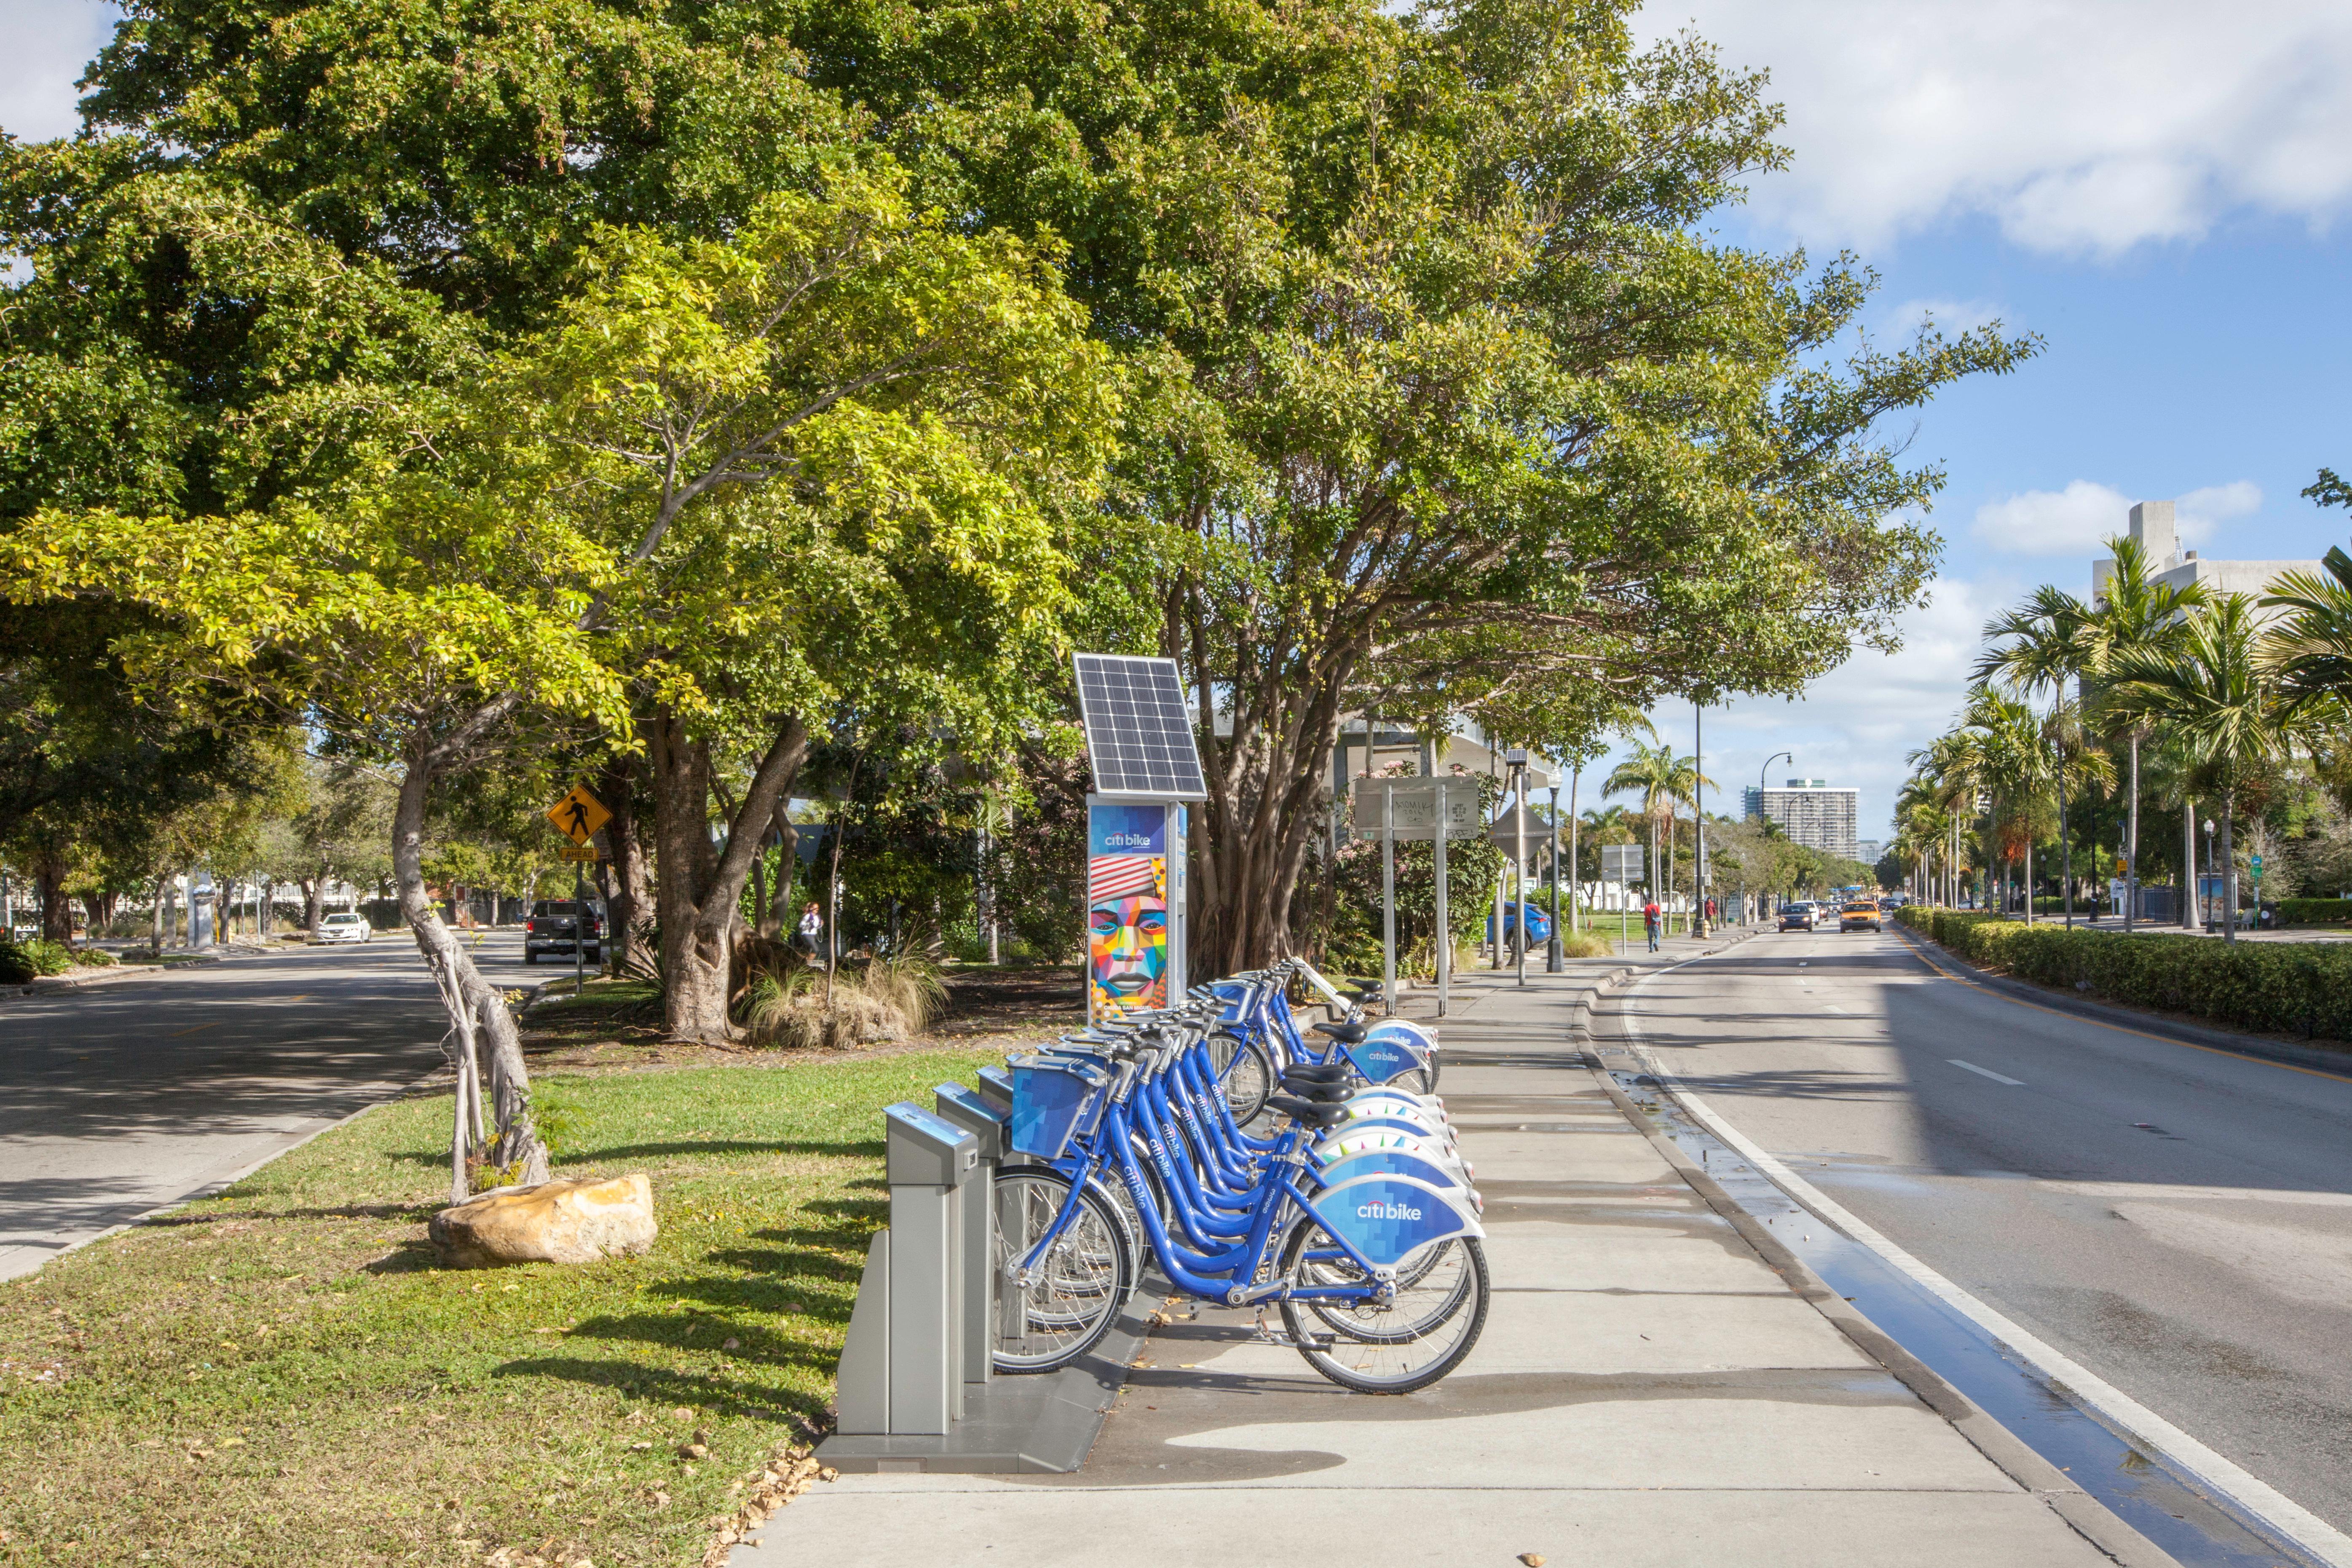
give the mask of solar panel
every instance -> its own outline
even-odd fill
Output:
[[[1174,659],[1081,653],[1075,655],[1076,683],[1097,793],[1104,796],[1160,800],[1202,800],[1207,794],[1181,678]]]

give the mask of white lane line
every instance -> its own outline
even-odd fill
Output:
[[[1876,1254],[2011,1350],[2047,1382],[2091,1409],[2136,1445],[2156,1452],[2204,1488],[2224,1498],[2332,1568],[2352,1568],[2352,1538],[2161,1417],[1904,1250],[1733,1128],[1648,1050],[1633,1004],[1642,986],[1654,977],[1699,961],[1688,959],[1641,976],[1626,988],[1619,1017],[1645,1067],[1709,1131],[1736,1150],[1797,1202]]]
[[[2013,1079],[1958,1058],[1948,1058],[1949,1064],[2003,1084],[2014,1087],[2024,1087],[2023,1081]]]

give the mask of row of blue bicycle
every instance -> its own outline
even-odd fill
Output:
[[[1228,1307],[1256,1307],[1260,1334],[1293,1346],[1321,1375],[1360,1393],[1405,1394],[1442,1379],[1468,1355],[1484,1327],[1490,1296],[1479,1198],[1436,1089],[1440,1053],[1429,1032],[1403,1020],[1370,1021],[1307,963],[1293,961],[1197,988],[1184,1005],[1091,1027],[984,1073],[1011,1101],[1010,1161],[996,1174],[993,1194],[999,1293],[993,1359],[1002,1373],[1044,1373],[1082,1356],[1104,1336],[1150,1263],[1180,1292]],[[1295,986],[1322,998],[1328,1012],[1303,1036],[1287,997]]]

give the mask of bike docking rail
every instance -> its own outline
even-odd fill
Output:
[[[1188,1568],[1207,1550],[1266,1563],[1365,1551],[1385,1564],[1507,1563],[1521,1556],[1643,1568],[1716,1563],[1815,1567],[2161,1568],[2171,1561],[2064,1482],[2023,1466],[1982,1414],[1919,1386],[1869,1332],[1780,1270],[1699,1173],[1688,1173],[1586,1055],[1593,1000],[1629,976],[1604,960],[1559,975],[1463,974],[1444,1031],[1441,1094],[1465,1163],[1475,1161],[1495,1295],[1483,1336],[1449,1377],[1395,1397],[1358,1394],[1309,1370],[1257,1307],[1180,1299],[1145,1285],[1135,1305],[1154,1309],[1133,1349],[1097,1344],[1097,1359],[1122,1358],[1125,1383],[1080,1472],[862,1473],[803,1497],[731,1557],[734,1568],[890,1558],[932,1564],[1088,1568],[1113,1555],[1127,1568]],[[1740,939],[1737,930],[1660,955],[1677,962]]]

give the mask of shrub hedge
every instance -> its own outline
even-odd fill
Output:
[[[1897,911],[1898,921],[1977,963],[2000,967],[2021,978],[2075,989],[2102,999],[2182,1013],[2241,1028],[2352,1042],[2352,946],[2222,941],[2035,925],[1987,914],[1907,906]]]
[[[25,984],[37,976],[63,974],[75,966],[71,952],[61,944],[42,939],[26,941],[0,941],[0,984]]]
[[[2352,899],[2294,899],[2278,900],[2277,906],[2282,922],[2292,925],[2306,925],[2352,922]]]

